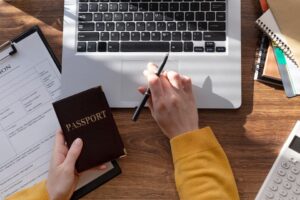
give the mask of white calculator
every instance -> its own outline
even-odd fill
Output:
[[[255,200],[300,200],[300,121],[297,121],[296,125],[285,142],[277,158],[265,180],[256,197]]]

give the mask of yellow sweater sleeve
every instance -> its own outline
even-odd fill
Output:
[[[46,182],[45,180],[31,187],[20,191],[6,198],[5,200],[49,200],[48,194],[46,186]]]
[[[176,185],[180,199],[183,200],[239,200],[238,192],[231,168],[228,160],[222,148],[218,142],[210,128],[205,128],[185,133],[176,137],[171,140],[171,146],[175,171],[175,175]]]

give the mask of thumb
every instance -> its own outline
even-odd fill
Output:
[[[77,138],[72,144],[68,152],[65,160],[64,163],[67,167],[74,168],[75,170],[75,165],[76,161],[78,158],[81,152],[83,146],[83,142],[81,138]]]

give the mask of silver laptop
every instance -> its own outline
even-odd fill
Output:
[[[137,91],[138,86],[147,85],[142,73],[149,61],[160,65],[166,53],[171,52],[165,70],[174,70],[192,78],[194,93],[196,97],[198,108],[221,108],[230,109],[239,108],[241,104],[241,23],[240,0],[65,0],[64,17],[62,75],[62,90],[63,96],[68,96],[97,85],[102,85],[111,107],[133,107],[137,106],[142,97]]]

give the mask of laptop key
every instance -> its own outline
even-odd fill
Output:
[[[131,13],[124,13],[124,21],[133,21],[133,14]]]
[[[177,30],[181,31],[185,31],[187,27],[186,26],[186,22],[178,22],[177,25]]]
[[[119,42],[108,42],[108,52],[119,52]]]
[[[110,3],[109,6],[109,11],[112,12],[118,11],[118,4],[116,3]]]
[[[157,22],[157,30],[160,31],[165,31],[166,29],[166,23],[164,22]]]
[[[176,23],[174,22],[168,22],[167,25],[167,30],[170,31],[175,31],[176,29]]]
[[[209,21],[214,21],[215,19],[215,12],[206,12],[206,20]]]
[[[99,3],[99,11],[102,12],[107,12],[108,10],[108,4],[106,3]]]
[[[145,41],[149,41],[150,39],[150,32],[142,32],[141,35],[141,40]]]
[[[204,32],[203,36],[203,40],[208,41],[224,41],[226,40],[226,36],[225,32]]]
[[[175,15],[175,20],[178,21],[183,21],[184,19],[184,13],[182,12],[176,12]]]
[[[188,29],[189,31],[193,31],[197,30],[197,23],[195,22],[188,22]]]
[[[97,32],[78,32],[78,41],[98,41],[99,39],[99,33]]]
[[[135,23],[133,22],[126,22],[126,31],[135,31]]]
[[[216,15],[216,20],[219,21],[225,21],[226,19],[226,13],[224,12],[217,12]]]
[[[148,13],[144,13],[144,20],[147,21],[153,21],[153,13],[147,12]]]
[[[174,13],[172,12],[165,12],[165,21],[173,21],[174,19]]]
[[[204,16],[204,12],[196,12],[196,21],[204,21],[205,17]]]
[[[179,11],[179,3],[170,3],[170,11]]]
[[[146,25],[146,30],[149,31],[155,31],[156,30],[156,26],[155,22],[147,22]]]
[[[134,21],[143,21],[143,13],[134,13]]]
[[[79,21],[92,21],[92,13],[79,13],[78,18]]]
[[[192,36],[191,32],[183,32],[182,35],[182,40],[187,41],[188,41],[192,40]]]
[[[193,40],[196,41],[201,41],[202,39],[202,32],[193,32]]]
[[[169,32],[162,32],[162,40],[165,41],[170,41],[171,39],[171,33]]]
[[[121,40],[124,41],[128,41],[130,39],[130,35],[129,32],[121,32]]]
[[[145,22],[137,22],[136,25],[136,30],[139,31],[145,31]]]
[[[148,3],[139,3],[139,11],[148,11]]]
[[[98,4],[96,3],[90,3],[89,6],[89,12],[97,12],[98,10]]]
[[[172,32],[172,40],[175,41],[180,41],[181,39],[181,32]]]
[[[199,11],[200,10],[200,6],[199,3],[191,3],[190,8],[191,6],[191,11]]]
[[[101,22],[97,23],[96,24],[96,31],[104,31],[105,29],[105,23]]]
[[[186,12],[185,15],[185,20],[188,21],[194,21],[194,13],[192,12]]]
[[[113,19],[113,17],[112,13],[104,13],[104,21],[112,21]]]
[[[120,33],[118,32],[112,32],[110,33],[111,35],[110,39],[113,41],[118,41],[120,38]]]
[[[96,44],[97,46],[96,42],[88,42],[87,51],[90,52],[96,52]]]
[[[123,21],[123,14],[121,13],[114,13],[114,21]]]
[[[94,31],[95,29],[95,24],[93,22],[89,23],[82,23],[81,21],[78,25],[78,30],[81,31]]]
[[[204,47],[202,47],[196,46],[198,47],[194,47],[194,52],[204,52]]]
[[[125,23],[123,22],[117,22],[116,25],[116,31],[125,31]]]
[[[168,6],[169,8],[168,3],[160,3],[160,11],[167,11],[169,10]]]
[[[88,10],[88,4],[86,3],[80,3],[79,6],[79,12],[87,12]]]
[[[156,12],[154,15],[154,20],[157,21],[163,21],[163,13],[161,12]]]
[[[207,30],[207,22],[198,22],[198,29],[199,31],[203,31]]]
[[[210,3],[206,2],[202,3],[201,4],[201,11],[209,11],[210,9]]]
[[[183,50],[183,46],[182,42],[171,42],[171,51],[174,52],[182,52]]]
[[[121,42],[121,52],[169,52],[169,42]]]
[[[150,3],[149,6],[149,11],[158,11],[159,9],[158,8],[158,4],[156,3]]]
[[[151,39],[154,41],[159,41],[161,38],[160,32],[151,32]]]
[[[108,41],[109,39],[109,32],[101,32],[100,35],[100,40],[104,41]]]
[[[225,31],[225,22],[209,22],[208,27],[209,30],[212,31]]]
[[[180,11],[189,11],[189,3],[180,3]]]
[[[115,30],[115,26],[114,22],[107,22],[106,25],[106,31],[114,31]]]
[[[78,42],[77,45],[77,51],[80,52],[86,52],[86,42]]]
[[[225,3],[219,2],[214,2],[212,3],[211,4],[211,10],[214,11],[225,11],[226,10],[226,6]]]
[[[136,3],[130,3],[129,6],[129,11],[138,11],[138,4]]]
[[[94,13],[94,21],[102,21],[102,15],[103,17],[102,13]]]
[[[128,4],[126,3],[120,3],[119,6],[119,11],[124,12],[124,11],[128,11]]]
[[[193,42],[184,42],[184,52],[193,52]]]
[[[131,32],[131,40],[134,41],[139,41],[140,39],[140,32]]]
[[[225,52],[226,50],[226,48],[224,47],[216,47],[216,52]]]

